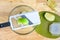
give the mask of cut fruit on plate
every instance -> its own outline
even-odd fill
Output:
[[[60,36],[60,23],[58,22],[56,23],[52,23],[49,28],[49,32],[53,35],[56,36]]]
[[[46,11],[43,11],[39,12],[39,13],[41,20],[41,24],[37,26],[36,25],[35,31],[39,34],[45,37],[49,38],[53,38],[54,39],[60,37],[60,36],[56,36],[52,35],[49,31],[50,24],[54,22],[59,22],[60,24],[60,16],[52,12]],[[51,22],[46,20],[44,16],[46,14],[44,13],[48,13],[51,14],[55,16],[55,20]]]
[[[47,20],[50,21],[54,21],[55,20],[55,16],[54,15],[49,13],[45,13],[45,15],[44,15]]]

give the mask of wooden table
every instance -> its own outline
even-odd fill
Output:
[[[8,17],[9,13],[15,6],[20,5],[28,5],[35,9],[35,10],[40,11],[44,10],[48,11],[52,11],[48,6],[44,4],[44,0],[40,1],[42,0],[0,0],[0,23],[8,21]],[[7,28],[0,28],[0,40],[59,40],[59,38],[55,39],[53,39],[47,38],[43,36],[38,34],[34,31],[31,33],[27,35],[19,35],[15,33],[12,31],[11,31],[10,27],[5,27]]]

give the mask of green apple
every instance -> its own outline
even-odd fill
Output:
[[[24,25],[28,25],[29,23],[28,19],[26,18],[18,18],[17,23],[18,21],[18,25],[23,24]]]
[[[55,16],[53,14],[47,13],[46,12],[45,17],[48,21],[54,21],[55,20]]]

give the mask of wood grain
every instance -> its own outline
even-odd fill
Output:
[[[35,9],[35,10],[40,11],[44,10],[47,11],[52,11],[48,6],[43,3],[45,3],[44,0],[40,1],[42,0],[0,0],[0,23],[8,21],[8,17],[9,13],[12,9],[18,5],[28,5]],[[0,28],[0,40],[60,40],[60,38],[56,39],[52,39],[44,37],[38,34],[34,31],[31,33],[27,35],[19,35],[13,32],[10,28],[11,27],[8,27],[4,28]]]

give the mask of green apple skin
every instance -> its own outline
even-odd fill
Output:
[[[24,25],[28,25],[29,23],[28,19],[26,18],[18,18],[17,23],[18,21],[18,25],[23,24]]]

